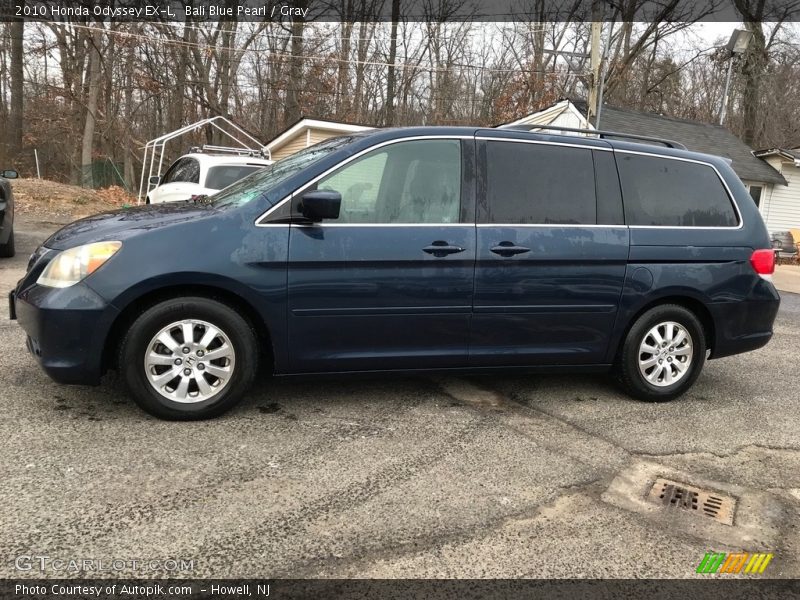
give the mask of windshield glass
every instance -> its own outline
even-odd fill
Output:
[[[213,205],[218,208],[233,206],[241,206],[251,201],[270,189],[276,186],[305,168],[343,146],[353,141],[354,136],[343,136],[326,140],[280,160],[263,170],[258,171],[244,178],[224,189],[213,197]]]

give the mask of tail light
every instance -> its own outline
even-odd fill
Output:
[[[771,249],[758,249],[753,252],[750,258],[750,263],[757,274],[763,278],[770,279],[775,269],[775,252]]]

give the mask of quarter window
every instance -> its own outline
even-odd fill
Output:
[[[338,223],[372,223],[376,224],[407,223],[458,223],[461,189],[461,148],[458,140],[421,140],[391,144],[368,153],[346,165],[318,182],[317,189],[337,191],[343,196]]]
[[[487,146],[487,184],[486,202],[481,203],[480,217],[482,222],[501,224],[597,224],[597,214],[594,171],[592,151],[587,149],[524,143],[488,141]]]
[[[729,227],[737,225],[737,218],[730,199],[716,171],[708,165],[678,160],[621,153],[617,153],[617,161],[622,187],[626,221],[630,225],[688,227]]]

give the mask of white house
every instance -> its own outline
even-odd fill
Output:
[[[784,231],[800,227],[800,151],[773,149],[756,153],[725,127],[717,125],[618,108],[603,106],[600,117],[600,129],[673,140],[682,143],[690,150],[727,157],[731,160],[731,166],[748,189],[771,232]],[[586,118],[586,102],[565,99],[547,108],[514,121],[507,125],[548,125],[586,129],[595,129]]]
[[[768,193],[762,196],[760,208],[768,227],[772,231],[783,231],[793,229],[800,229],[800,148],[788,149],[775,148],[756,151],[755,155],[768,163],[782,175],[787,182],[787,186],[774,186],[768,189]]]
[[[331,137],[339,136],[366,130],[372,128],[367,126],[317,119],[301,118],[266,145],[271,160],[278,160]]]

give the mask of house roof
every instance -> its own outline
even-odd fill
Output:
[[[800,163],[800,148],[789,149],[779,148],[773,148],[769,149],[766,149],[753,152],[758,157],[763,158],[769,156],[780,156],[788,160]]]
[[[731,158],[731,166],[740,178],[746,180],[787,185],[786,181],[780,173],[766,162],[756,157],[751,149],[724,126],[710,124],[649,113],[617,108],[604,105],[601,114],[601,129],[637,135],[648,136],[677,141],[685,145],[689,150]],[[565,102],[578,111],[585,119],[587,104],[582,101],[562,100],[554,106],[514,122],[539,123],[539,116],[558,107],[556,115],[560,114],[567,109]]]
[[[754,155],[752,150],[728,129],[723,126],[604,106],[601,113],[601,129],[659,137],[678,141],[684,144],[689,150],[731,158],[731,166],[741,179],[787,185],[786,181],[780,173],[767,163]]]
[[[266,145],[266,149],[271,152],[285,143],[300,131],[308,129],[320,129],[342,133],[352,133],[374,128],[369,126],[319,119],[312,119],[303,117],[291,125]]]
[[[506,124],[510,126],[517,125],[539,125],[550,124],[558,117],[565,113],[571,113],[577,118],[585,121],[586,107],[586,102],[574,101],[565,99],[556,103],[549,107]]]

